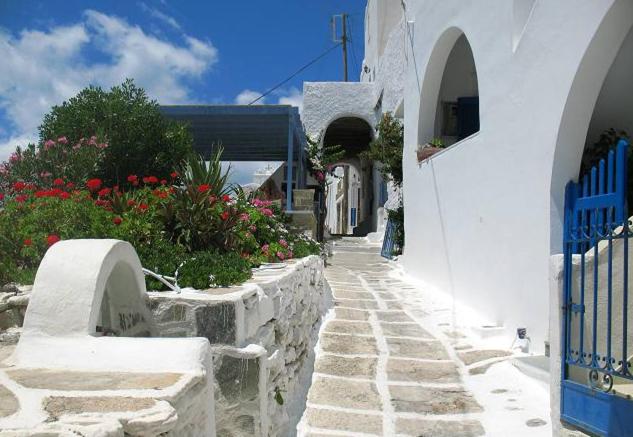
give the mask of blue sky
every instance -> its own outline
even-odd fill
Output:
[[[89,84],[108,87],[121,82],[127,77],[133,78],[161,103],[244,103],[286,77],[333,45],[329,23],[331,15],[345,12],[350,14],[353,48],[350,52],[350,78],[357,81],[363,56],[363,24],[365,0],[222,0],[200,1],[164,0],[125,1],[33,0],[0,0],[0,146],[0,161],[5,159],[14,148],[36,138],[37,128],[44,113]],[[342,54],[339,48],[267,98],[265,103],[287,103],[300,105],[303,81],[342,81]]]

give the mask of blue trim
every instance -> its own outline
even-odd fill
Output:
[[[561,419],[570,424],[600,436],[611,437],[630,437],[633,433],[633,403],[629,400],[614,394],[607,394],[590,388],[575,382],[567,380],[562,382],[562,390]]]

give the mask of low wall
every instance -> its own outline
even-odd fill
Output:
[[[302,374],[311,374],[313,353],[320,322],[330,303],[330,289],[323,275],[324,263],[317,255],[285,263],[283,269],[257,270],[251,280],[239,287],[180,293],[149,292],[151,307],[161,337],[207,337],[214,348],[214,371],[216,386],[216,426],[218,436],[287,435],[297,422],[304,402]]]
[[[163,292],[148,292],[150,306],[160,337],[206,337],[211,344],[213,351],[216,429],[218,437],[288,435],[300,418],[312,372],[314,348],[322,318],[331,303],[331,291],[324,277],[324,262],[318,255],[278,264],[272,269],[255,271],[252,279],[241,286],[203,291]],[[30,287],[17,287],[10,285],[0,289],[0,342],[11,343],[16,341],[29,298]]]

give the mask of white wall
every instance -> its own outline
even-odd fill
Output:
[[[633,31],[630,31],[625,40],[607,76],[596,105],[587,137],[587,145],[591,145],[598,141],[601,133],[607,129],[612,128],[619,130],[625,130],[629,135],[633,135],[633,95],[631,88],[633,81]]]
[[[562,193],[565,182],[576,174],[589,118],[576,115],[577,105],[568,105],[569,98],[579,95],[592,114],[592,86],[577,87],[577,73],[586,52],[615,0],[536,2],[520,41],[515,41],[514,1],[489,0],[485,15],[478,0],[419,1],[410,3],[408,20],[415,20],[412,46],[408,45],[406,77],[404,175],[406,244],[404,259],[405,269],[477,310],[492,322],[506,327],[510,337],[517,327],[527,327],[535,352],[542,352],[548,329],[549,254],[561,248],[560,236]],[[433,134],[435,110],[443,70],[451,47],[464,32],[474,53],[479,83],[481,132],[453,146],[419,167],[416,161],[415,150],[420,139],[427,139]],[[632,3],[618,0],[618,10],[613,13],[597,47],[610,47],[623,39],[621,27],[633,21]],[[616,55],[610,50],[592,51],[601,66]],[[602,79],[599,68],[588,71],[587,77],[600,84]],[[575,134],[583,141],[570,141]]]

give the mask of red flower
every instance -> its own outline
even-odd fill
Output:
[[[74,183],[70,182],[69,181],[66,185],[67,188],[69,189],[73,189],[75,187]]]
[[[23,245],[26,246],[27,246],[27,247],[32,245],[32,240],[30,238],[26,238],[25,240],[24,238]]]
[[[64,182],[62,178],[56,178],[55,180],[54,178],[53,185],[56,186],[60,186],[64,185]]]
[[[116,225],[120,225],[122,222],[122,218],[117,216],[113,218],[113,223]]]
[[[5,197],[6,196],[2,193],[0,193],[0,201],[3,201]]]
[[[133,199],[129,199],[128,201],[127,199],[127,205],[130,206],[130,207],[135,205],[136,203]]]
[[[167,180],[165,179],[163,179],[160,181],[161,185],[165,185],[167,184]]]
[[[149,207],[147,204],[143,203],[141,203],[138,208],[142,211],[146,211]]]
[[[86,187],[92,192],[99,190],[102,184],[101,180],[97,178],[93,179],[91,179],[86,182]]]
[[[222,196],[222,200],[225,202],[231,201],[230,200],[230,196],[225,194],[225,195]]]
[[[62,192],[59,194],[59,198],[64,199],[64,200],[69,198],[70,196],[71,195],[67,192]]]
[[[166,199],[168,197],[168,193],[167,192],[162,190],[157,189],[153,191],[153,194],[157,197],[162,199]]]
[[[170,177],[173,179],[175,179],[179,176],[178,172],[174,171],[175,172],[170,173]]]
[[[109,188],[103,188],[98,192],[98,196],[101,197],[105,197],[109,196],[112,190]]]
[[[225,211],[221,213],[220,216],[223,221],[225,221],[229,218],[229,214],[230,215],[228,211]]]
[[[15,197],[15,201],[19,203],[21,203],[25,202],[28,198],[28,196],[26,195],[19,195]]]
[[[127,177],[127,181],[131,183],[136,182],[138,179],[139,178],[135,175],[130,175]]]
[[[60,237],[54,234],[52,234],[48,236],[46,240],[49,247],[60,241],[61,239]]]
[[[149,176],[147,177],[143,177],[143,182],[146,184],[157,184],[159,181],[157,177],[153,176]]]
[[[210,188],[211,188],[209,184],[200,184],[197,189],[199,193],[204,193],[210,190]]]
[[[26,186],[27,185],[23,182],[19,181],[14,183],[13,188],[16,192],[19,192],[23,190]]]

